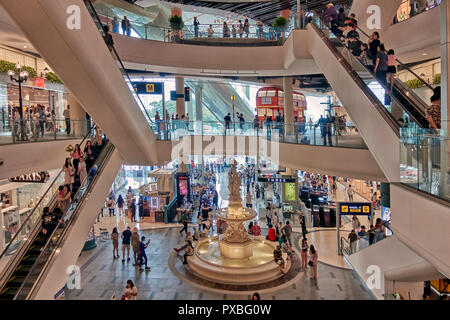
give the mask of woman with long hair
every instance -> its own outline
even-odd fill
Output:
[[[121,216],[124,212],[123,213],[124,202],[125,202],[122,196],[123,195],[119,195],[117,201],[117,203],[119,211],[119,216]]]
[[[75,170],[71,162],[71,158],[67,157],[63,166],[62,170],[64,173],[64,185],[67,185],[69,188],[71,192],[72,190],[72,185],[74,182]]]
[[[111,238],[113,245],[113,257],[114,259],[119,258],[119,250],[118,252],[119,244],[119,235],[118,231],[116,227],[114,227],[111,234]],[[117,253],[117,257],[116,255]]]
[[[80,149],[80,145],[79,144],[75,144],[74,149],[70,154],[73,160],[73,166],[75,170],[76,175],[78,175],[78,167],[80,160],[80,159],[83,155],[83,153]]]
[[[88,170],[90,169],[94,161],[93,150],[91,140],[87,140],[87,141],[84,148],[85,158],[87,169]]]
[[[126,286],[125,291],[123,296],[123,300],[136,300],[137,298],[137,288],[134,284],[132,280],[128,280]]]
[[[318,258],[318,254],[314,246],[312,245],[311,244],[309,253],[310,257],[309,266],[311,267],[310,272],[311,270],[311,279],[313,279],[317,280],[317,270]]]

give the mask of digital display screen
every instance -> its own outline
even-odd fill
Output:
[[[186,180],[179,180],[179,194],[184,196],[188,194],[188,181]]]

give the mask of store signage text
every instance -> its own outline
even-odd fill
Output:
[[[39,172],[28,174],[23,175],[15,177],[9,179],[10,182],[23,182],[30,183],[28,182],[37,183],[45,183],[48,179],[50,174],[46,171],[41,171],[43,172]]]

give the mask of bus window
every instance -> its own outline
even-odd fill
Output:
[[[284,97],[284,92],[280,90],[278,92],[278,96],[280,97]]]
[[[266,91],[259,91],[258,93],[258,97],[265,97],[266,95]]]
[[[258,116],[263,117],[264,117],[265,114],[266,116],[267,110],[271,110],[270,109],[264,108],[258,108]]]
[[[271,91],[267,91],[267,97],[274,97],[276,92],[274,91],[276,90],[269,90]]]

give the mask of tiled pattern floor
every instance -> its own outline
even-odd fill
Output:
[[[99,242],[99,246],[95,249],[81,254],[78,263],[81,268],[81,290],[66,290],[66,300],[77,300],[82,299],[87,300],[110,299],[114,292],[118,300],[121,296],[127,280],[132,278],[138,289],[138,300],[174,299],[200,300],[205,299],[247,299],[248,295],[227,294],[207,292],[185,283],[172,274],[168,266],[168,258],[174,247],[183,242],[183,237],[178,234],[179,228],[168,228],[142,231],[141,234],[152,240],[147,251],[151,272],[140,273],[131,263],[122,264],[121,259],[112,259],[112,241]],[[352,271],[334,267],[319,263],[318,270],[318,279],[317,283],[309,279],[309,275],[305,275],[288,287],[276,291],[261,294],[262,299],[293,299],[304,300],[335,299],[374,299]]]

